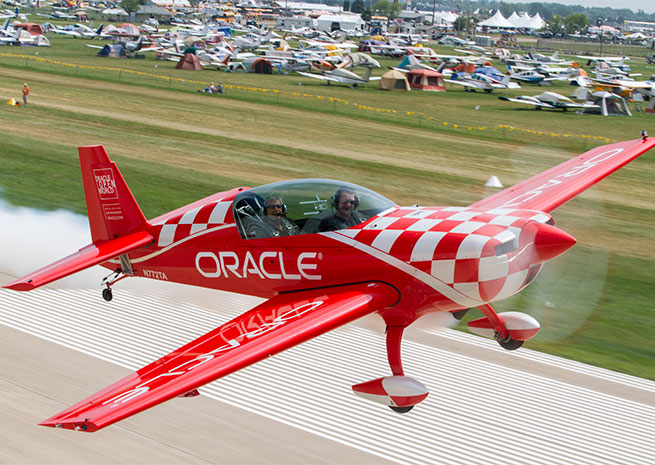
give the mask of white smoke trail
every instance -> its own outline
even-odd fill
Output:
[[[45,211],[22,207],[15,207],[0,199],[0,261],[0,272],[15,277],[20,277],[71,254],[91,242],[88,218],[65,210]],[[107,274],[99,266],[77,274],[73,277],[62,280],[60,284],[66,287],[97,287],[102,277]]]
[[[70,254],[91,243],[88,217],[65,210],[46,211],[24,207],[15,207],[0,199],[0,286],[33,272]],[[173,306],[177,300],[204,306],[215,305],[218,291],[173,283],[140,278],[124,279],[114,287],[114,293],[117,297],[122,289],[137,289],[149,292],[165,293]],[[108,269],[98,266],[94,266],[49,284],[50,287],[74,289],[97,289],[99,300],[102,278],[110,274]],[[258,298],[243,296],[244,310],[252,307],[263,301]]]
[[[83,215],[76,214],[66,210],[46,211],[24,207],[15,207],[0,199],[0,273],[4,274],[2,284],[5,284],[16,278],[21,277],[77,251],[91,242],[88,218]],[[99,266],[95,266],[53,283],[52,286],[62,288],[100,288],[102,278],[111,272]],[[149,286],[149,280],[137,279],[121,281],[120,286],[126,288]]]

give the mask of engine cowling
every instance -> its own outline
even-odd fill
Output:
[[[352,386],[353,392],[360,396],[378,403],[392,407],[411,407],[423,401],[428,395],[428,389],[419,381],[407,376],[390,376],[379,378]]]

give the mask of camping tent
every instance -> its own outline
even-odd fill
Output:
[[[418,69],[407,72],[407,79],[411,88],[414,89],[428,91],[446,91],[443,75],[441,73],[427,69]]]
[[[34,36],[34,45],[37,46],[51,46],[51,45],[47,37],[43,35],[36,35],[38,36]]]
[[[18,24],[14,24],[14,28],[17,29],[22,29],[26,31],[32,35],[43,35],[44,31],[41,25],[34,23],[20,23]]]
[[[130,23],[123,23],[118,26],[118,30],[122,30],[123,34],[132,36],[137,37],[141,35],[141,34],[138,28],[134,25]]]
[[[190,53],[186,53],[183,57],[181,57],[176,66],[176,69],[193,70],[202,70],[202,67],[198,58],[195,54]]]
[[[644,111],[646,112],[644,113],[655,113],[655,98],[651,97],[651,98],[647,107]]]
[[[379,84],[379,89],[385,90],[398,91],[410,91],[411,89],[409,83],[405,74],[399,71],[395,70],[390,70],[381,77]]]
[[[100,57],[117,58],[123,58],[126,56],[125,53],[124,48],[122,44],[106,44],[96,55]]]
[[[590,92],[588,88],[583,87],[579,87],[571,94],[571,98],[584,101],[598,106],[598,108],[584,109],[585,113],[598,113],[604,116],[632,116],[625,99],[618,95],[605,91]]]
[[[250,67],[249,72],[255,73],[266,74],[272,74],[272,65],[270,61],[264,58],[259,58],[254,61]]]

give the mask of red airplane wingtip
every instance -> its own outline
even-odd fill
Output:
[[[15,281],[6,285],[2,286],[4,288],[13,290],[18,291],[29,291],[34,290],[36,286],[27,281],[22,281],[18,280],[20,281]]]
[[[99,429],[93,422],[87,421],[78,422],[70,421],[59,421],[47,419],[37,425],[42,426],[60,429],[66,429],[85,432],[94,432]]]

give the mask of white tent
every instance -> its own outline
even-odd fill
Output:
[[[541,29],[546,25],[546,21],[541,17],[539,13],[537,13],[534,17],[533,16],[525,27],[527,28],[534,29],[536,30]]]
[[[154,4],[161,6],[187,7],[190,7],[190,2],[187,0],[151,0],[151,3]]]
[[[515,29],[516,27],[503,16],[499,9],[492,17],[477,24],[479,26],[492,28],[505,29]]]
[[[317,30],[329,32],[332,31],[334,26],[337,24],[340,30],[347,31],[363,30],[365,24],[360,15],[358,14],[351,14],[347,15],[322,15],[317,18]]]
[[[128,13],[122,8],[109,8],[102,11],[102,14],[106,15],[117,16],[128,16]]]
[[[530,29],[534,28],[531,25],[532,19],[528,13],[524,13],[518,14],[514,11],[508,19],[508,21],[515,25],[517,28],[526,29]]]
[[[524,13],[518,14],[514,11],[508,19],[509,22],[513,24],[516,28],[525,29],[541,29],[545,23],[541,17],[538,12],[534,17],[530,17],[528,13]]]
[[[514,25],[514,26],[519,28],[522,27],[521,23],[523,22],[522,17],[517,14],[515,10],[507,19],[508,21]]]
[[[452,24],[457,19],[458,15],[452,12],[448,11],[434,11],[435,24]],[[431,21],[432,13],[430,13],[425,16]]]

